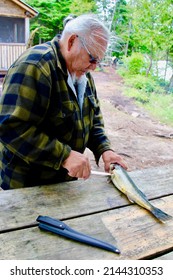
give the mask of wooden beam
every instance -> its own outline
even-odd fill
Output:
[[[112,184],[107,182],[107,178],[105,177],[91,176],[88,180],[84,181],[83,180],[61,183],[53,185],[4,191],[1,192],[0,199],[0,231],[9,228],[13,228],[31,224],[35,221],[36,216],[41,214],[44,215],[53,216],[58,219],[68,219],[72,217],[82,216],[107,210],[115,209],[129,205],[130,203],[126,197],[115,188]],[[145,193],[148,199],[159,198],[173,193],[172,189],[173,181],[173,165],[157,167],[130,172],[130,175],[139,188]],[[137,206],[141,212],[145,211],[141,207]],[[171,211],[169,214],[172,215]]]
[[[29,13],[30,13],[31,16],[28,17],[34,17],[38,15],[38,12],[30,6],[22,1],[20,0],[10,0],[25,10]]]
[[[0,260],[7,259],[23,260],[27,259],[74,260],[89,260],[93,259],[102,260],[127,260],[148,259],[152,259],[165,252],[167,252],[173,249],[173,219],[164,224],[158,222],[145,210],[140,208],[136,205],[130,205],[125,207],[109,211],[68,220],[65,223],[76,230],[109,243],[119,248],[122,253],[119,255],[86,245],[59,236],[55,234],[43,231],[36,226],[32,228],[27,228],[1,234],[0,237]],[[173,213],[173,196],[169,196],[162,199],[157,199],[153,201],[156,206],[169,213]],[[55,217],[57,212],[58,206],[56,207],[52,213],[51,217]],[[38,216],[35,212],[35,218]]]

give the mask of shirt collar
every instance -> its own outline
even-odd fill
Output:
[[[62,70],[63,74],[67,76],[67,69],[65,60],[60,50],[60,46],[58,40],[59,42],[59,38],[60,37],[56,36],[51,40],[51,44],[55,54],[57,62],[57,66]]]

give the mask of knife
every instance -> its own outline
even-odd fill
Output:
[[[111,176],[111,173],[106,172],[102,172],[94,170],[91,170],[91,175],[105,176]]]

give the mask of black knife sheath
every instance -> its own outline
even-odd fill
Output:
[[[44,230],[49,231],[54,233],[76,241],[88,244],[92,246],[98,247],[115,253],[120,253],[119,249],[118,249],[114,246],[106,242],[96,239],[92,237],[79,232],[74,230],[67,225],[63,222],[59,220],[46,216],[38,216],[37,220],[39,223],[39,228]]]

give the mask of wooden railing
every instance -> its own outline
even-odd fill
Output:
[[[8,70],[8,69],[13,62],[26,50],[26,45],[24,44],[10,44],[0,43],[0,73],[2,73]]]

